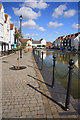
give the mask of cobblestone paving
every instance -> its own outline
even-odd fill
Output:
[[[65,111],[56,104],[55,103],[51,98],[51,96],[45,84],[41,83],[44,82],[44,81],[41,75],[39,70],[38,69],[33,57],[30,51],[28,53],[24,53],[22,59],[20,59],[20,65],[22,66],[26,66],[26,69],[22,70],[18,70],[18,71],[9,69],[14,65],[16,65],[16,63],[18,55],[16,54],[13,55],[3,59],[2,62],[2,98],[2,117],[5,118],[46,118],[44,119],[51,118],[77,118],[77,116],[75,115],[70,115],[72,114],[67,115]],[[74,112],[76,110],[74,110],[71,105],[70,108],[71,108],[70,112]],[[62,115],[58,114],[61,113],[64,115]],[[39,81],[37,80],[41,80],[41,82]],[[62,113],[65,113],[65,116],[64,114]],[[31,77],[32,76],[34,77]]]
[[[17,70],[19,71],[13,70],[12,70],[9,68],[13,66],[11,65],[16,65],[17,54],[7,58],[3,59],[2,65],[2,69],[3,73],[2,74],[3,78],[2,79],[3,83],[2,92],[2,101],[3,99],[2,108],[2,117],[5,118],[30,118],[43,115],[43,116],[45,115],[44,110],[41,94],[36,91],[28,86],[27,84],[29,84],[37,88],[40,86],[38,85],[37,81],[34,81],[34,79],[27,76],[29,74],[33,75],[34,76],[35,76],[35,72],[33,68],[27,67],[29,65],[33,66],[33,65],[32,61],[31,63],[29,62],[31,59],[31,55],[29,52],[28,54],[24,54],[23,58],[21,59],[20,60],[20,65],[26,66],[27,68],[23,70]]]
[[[0,120],[2,117],[2,61],[0,59]]]

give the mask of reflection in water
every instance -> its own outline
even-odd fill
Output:
[[[78,98],[80,98],[80,93],[79,95],[80,88],[77,87],[80,85],[80,81],[79,83],[80,79],[80,55],[78,54],[73,54],[64,52],[50,51],[45,51],[44,54],[44,63],[47,67],[52,65],[53,63],[53,55],[57,56],[56,57],[56,69],[57,73],[55,73],[56,78],[58,79],[65,88],[67,88],[68,79],[68,75],[66,78],[63,77],[63,79],[59,77],[61,76],[64,76],[65,76],[69,69],[68,68],[69,64],[69,60],[72,59],[75,61],[73,72],[72,80],[71,93],[73,97],[77,99]],[[52,68],[53,67],[49,68],[52,72]]]

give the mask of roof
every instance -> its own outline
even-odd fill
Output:
[[[1,3],[0,5],[0,12],[1,10],[1,9],[3,5]]]
[[[32,39],[21,39],[20,41],[23,43],[27,42],[28,41]]]
[[[17,27],[15,27],[15,31],[17,31]]]
[[[32,44],[40,44],[42,42],[38,41],[32,41]]]
[[[5,14],[5,22],[3,23],[6,23],[8,18],[8,14]]]
[[[43,38],[39,40],[41,41],[40,42],[44,39]]]
[[[10,24],[10,29],[13,30],[14,24]]]

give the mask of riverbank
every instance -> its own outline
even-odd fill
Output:
[[[56,78],[55,83],[55,87],[53,89],[49,86],[52,84],[52,72],[47,68],[49,67],[46,67],[43,63],[43,70],[40,71],[43,78],[45,82],[46,84],[47,82],[47,87],[51,95],[52,99],[56,100],[59,104],[60,102],[62,106],[65,106],[66,94],[66,90]],[[71,95],[71,104],[75,110],[76,110],[74,114],[78,114],[79,113],[80,115],[80,110],[78,106],[79,106],[79,102],[78,99],[74,99]],[[39,63],[37,63],[39,69],[41,66],[41,62],[40,60]],[[35,60],[36,58],[38,60],[37,56],[35,56]],[[60,112],[59,110],[58,112]]]

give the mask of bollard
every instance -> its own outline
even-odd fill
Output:
[[[67,93],[66,98],[65,109],[66,111],[69,110],[70,97],[71,84],[72,76],[72,71],[74,67],[73,68],[74,61],[71,59],[70,58],[69,65],[69,71],[68,82]]]
[[[52,84],[52,88],[54,86],[55,78],[55,66],[56,56],[53,55],[53,71]]]
[[[20,48],[20,58],[22,58],[22,48]]]
[[[42,52],[42,58],[41,67],[41,71],[43,68],[43,50]]]
[[[39,50],[38,52],[38,63],[39,61]]]
[[[33,55],[35,52],[34,47],[33,49]]]

